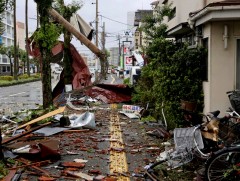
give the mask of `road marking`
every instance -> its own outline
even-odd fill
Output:
[[[0,97],[0,100],[8,99],[9,98],[4,98]]]
[[[9,95],[9,97],[14,97],[14,96],[26,93],[27,92],[20,92],[20,93]]]
[[[112,85],[115,81],[115,78],[111,75],[112,80],[111,83]]]
[[[116,104],[112,104],[111,106],[110,123],[110,127],[111,139],[109,139],[114,141],[110,141],[110,173],[114,175],[117,175],[117,180],[120,181],[130,181],[130,178],[126,176],[128,172],[128,166],[127,161],[126,154],[124,150],[124,145],[122,137],[122,133],[120,123],[118,114],[116,110],[117,106]]]

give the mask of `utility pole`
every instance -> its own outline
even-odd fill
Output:
[[[120,67],[121,65],[121,41],[120,43],[121,38],[119,34],[118,33],[117,39],[118,37],[119,45],[119,50],[118,63]]]
[[[98,0],[96,0],[96,45],[98,48]]]
[[[27,45],[28,37],[28,0],[26,0],[25,3],[25,18],[26,30],[25,31],[26,35],[26,39],[25,40],[26,44]],[[27,46],[26,45],[26,52],[27,56],[26,55],[27,67],[27,75],[30,76],[30,68],[29,59],[29,55]],[[24,66],[24,70],[25,72],[25,68]]]
[[[103,22],[103,26],[102,29],[103,27],[102,36],[102,49],[104,52],[105,48],[105,22]]]
[[[18,73],[17,66],[18,59],[17,52],[17,42],[16,27],[16,0],[14,0],[13,4],[14,2],[14,80],[17,80],[17,71]]]

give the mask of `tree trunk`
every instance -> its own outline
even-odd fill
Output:
[[[17,53],[17,43],[16,28],[16,0],[14,0],[13,4],[14,2],[14,79],[17,80],[17,72],[18,74],[17,70],[18,72],[17,67],[18,58]]]
[[[72,74],[73,70],[72,65],[72,57],[70,52],[70,48],[71,34],[71,33],[67,31],[65,32],[64,33],[64,57],[63,61],[64,65],[64,83],[65,85],[70,84],[72,84],[72,78],[73,80]]]
[[[11,76],[13,76],[13,66],[11,58],[10,59],[10,68]]]
[[[26,31],[26,41],[25,39],[27,45],[28,35],[28,0],[26,0],[25,3],[25,17]],[[29,77],[30,75],[30,66],[29,62],[28,49],[26,45],[26,49],[27,57],[26,55],[27,69],[27,73]],[[25,68],[24,71],[25,73]]]
[[[42,61],[43,59],[42,66],[42,83],[43,101],[43,108],[45,109],[53,105],[52,95],[51,80],[51,69],[50,65],[51,53],[44,49],[42,52]]]
[[[4,156],[2,150],[2,140],[1,127],[0,129],[0,160],[3,160],[4,158]]]

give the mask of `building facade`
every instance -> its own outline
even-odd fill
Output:
[[[110,54],[109,61],[109,65],[116,66],[116,67],[119,66],[120,62],[119,57],[120,59],[120,55],[118,54],[120,54],[119,49],[119,47],[111,47],[109,50]]]
[[[5,30],[2,36],[1,34],[2,40],[2,45],[5,46],[13,46],[14,44],[14,28],[13,13],[10,11],[6,11],[2,14],[3,18],[3,22],[5,29]],[[10,59],[5,55],[0,55],[0,75],[9,75],[11,70],[10,69]]]
[[[205,62],[207,69],[206,78],[203,82],[204,100],[204,113],[216,110],[220,110],[223,116],[230,105],[231,106],[226,92],[231,90],[240,89],[240,0],[198,0],[194,1],[190,0],[159,0],[159,6],[161,6],[172,3],[171,7],[173,12],[173,17],[165,19],[165,22],[168,26],[167,33],[170,38],[174,38],[178,41],[186,41],[190,44],[190,48],[193,48],[199,45],[206,47],[208,50],[208,54]]]
[[[140,30],[140,28],[142,24],[142,20],[147,16],[153,16],[153,10],[137,10],[135,13],[134,25],[136,28],[134,35],[134,50],[139,52],[143,52],[143,47],[147,46],[148,42],[148,41],[144,32]]]

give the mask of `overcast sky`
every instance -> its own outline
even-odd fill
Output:
[[[118,42],[116,39],[117,34],[123,34],[124,31],[127,30],[127,12],[134,12],[138,10],[147,9],[151,9],[150,4],[156,0],[98,0],[99,6],[98,4],[99,14],[99,31],[102,31],[102,22],[105,22],[105,29],[108,36],[113,36],[106,39],[106,48],[113,47],[118,47]],[[96,0],[82,0],[84,6],[77,12],[87,23],[95,21],[96,11],[96,5],[91,3],[96,3]],[[36,28],[36,6],[33,0],[29,0],[29,31],[33,32]],[[25,0],[17,0],[17,21],[25,22]],[[74,38],[75,40],[72,41],[76,48],[83,51],[86,51],[86,48]],[[71,0],[65,0],[65,3],[71,2]],[[95,28],[95,24],[92,24],[94,28]],[[93,39],[93,43],[95,42]]]

